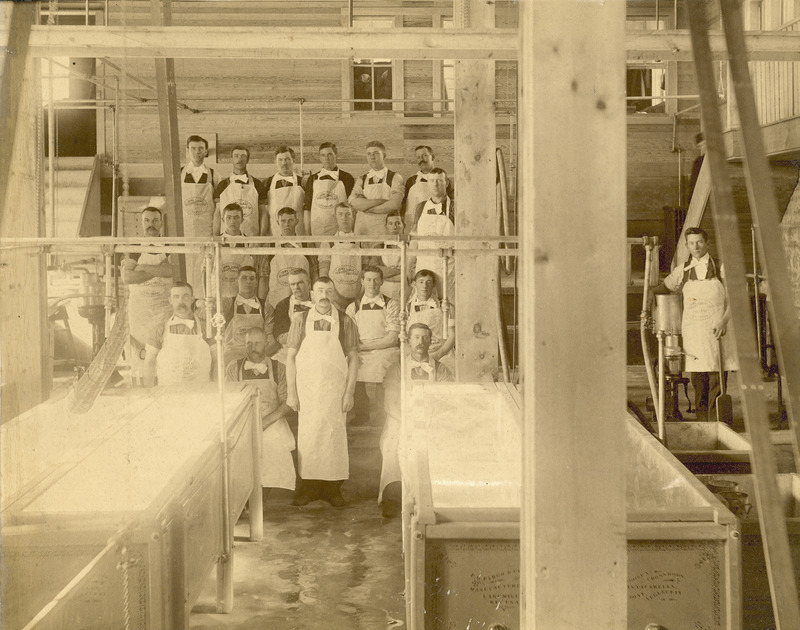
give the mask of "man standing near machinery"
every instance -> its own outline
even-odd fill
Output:
[[[143,367],[146,346],[156,344],[156,330],[171,316],[170,292],[173,282],[173,270],[166,253],[144,253],[138,255],[138,259],[126,258],[121,261],[121,280],[129,289],[128,312],[130,339],[130,352],[131,378],[134,383],[141,385],[144,374]],[[156,238],[162,236],[163,220],[161,211],[157,208],[149,206],[140,211],[142,234],[147,238]]]
[[[732,336],[726,334],[731,313],[724,284],[724,268],[709,255],[707,233],[700,228],[688,228],[685,232],[686,244],[691,256],[685,264],[677,266],[664,280],[664,285],[669,291],[682,293],[683,307],[681,330],[685,360],[685,371],[690,373],[691,382],[695,391],[696,417],[698,421],[708,421],[709,411],[720,392],[720,351],[722,355],[722,371],[737,370],[738,364]]]
[[[302,506],[317,498],[325,500],[335,507],[342,507],[345,503],[340,490],[341,483],[349,477],[349,465],[346,417],[352,407],[359,362],[358,353],[358,332],[355,321],[332,305],[336,291],[332,279],[320,276],[313,284],[312,295],[314,308],[293,317],[287,341],[287,404],[298,412],[298,472],[300,479],[293,504]]]
[[[389,518],[399,515],[401,506],[401,473],[399,452],[401,427],[401,370],[399,362],[389,366],[384,382],[386,418],[380,440],[380,448],[382,456],[382,465],[378,499],[384,517]],[[432,338],[432,331],[427,325],[418,322],[411,325],[408,330],[408,339],[409,353],[404,364],[406,392],[410,390],[414,383],[422,381],[437,382],[453,381],[453,376],[449,369],[431,357],[428,353]]]

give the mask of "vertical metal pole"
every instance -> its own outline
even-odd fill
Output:
[[[206,299],[205,303],[206,315],[206,335],[209,339],[213,332],[212,328],[213,308],[211,297],[213,293],[212,275],[213,265],[213,256],[210,249],[207,249],[205,253],[205,293]]]
[[[304,142],[303,119],[303,107],[304,99],[300,98],[298,102],[299,108],[299,117],[300,153],[300,169],[302,175],[304,166]]]
[[[105,268],[105,297],[104,301],[105,311],[105,337],[108,338],[111,328],[111,315],[114,299],[113,288],[114,290],[113,263],[113,258],[114,246],[112,245],[104,248]]]
[[[658,383],[657,420],[659,440],[666,446],[665,421],[665,370],[666,372],[664,345],[664,332],[659,330],[657,333],[658,343],[658,362],[659,366]]]
[[[756,238],[755,229],[755,225],[751,224],[751,239],[752,247],[753,269],[754,300],[756,324],[756,334],[759,354],[762,358],[762,367],[764,364],[764,358],[762,352],[763,346],[761,324],[761,318],[759,294],[760,288]]]
[[[116,78],[115,103],[112,113],[112,216],[111,233],[112,237],[116,237],[118,229],[118,217],[117,180],[119,159],[118,150],[118,135],[119,113],[119,78]]]
[[[54,68],[52,58],[50,58],[48,63],[49,67],[48,84],[48,173],[50,216],[50,237],[56,237],[56,216],[55,205],[56,201],[55,188],[55,126],[54,89],[53,74]]]

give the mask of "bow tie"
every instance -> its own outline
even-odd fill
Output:
[[[278,189],[287,186],[294,186],[295,184],[294,179],[290,177],[284,176],[276,176],[275,184],[275,188]]]
[[[426,214],[444,214],[443,202],[436,203],[431,200],[429,200],[426,204],[428,209]]]
[[[333,177],[328,175],[325,175],[318,178],[320,181],[325,180],[335,181],[337,180]]]
[[[412,379],[417,379],[426,378],[425,374],[429,375],[433,373],[434,371],[433,367],[428,363],[426,362],[419,362],[414,360],[410,360],[409,363]]]
[[[368,174],[367,173],[368,184],[377,184],[382,183],[387,173],[386,169],[382,169],[384,170],[378,171],[370,170]]]
[[[338,179],[338,170],[332,171],[325,169],[321,169],[318,174],[319,179]]]
[[[313,304],[310,300],[305,302],[295,302],[293,306],[293,312],[298,312],[312,309]]]
[[[245,359],[243,369],[251,371],[262,375],[266,373],[268,369],[264,362],[259,363],[255,363]]]
[[[250,299],[242,297],[241,295],[237,295],[236,300],[236,305],[246,305],[255,310],[260,310],[260,305],[257,298],[250,298]]]
[[[433,299],[430,299],[425,302],[421,302],[415,300],[413,304],[415,312],[431,309],[435,309],[439,307]]]
[[[168,323],[168,326],[178,325],[182,324],[191,330],[194,330],[195,324],[195,319],[184,319],[173,315]]]
[[[373,298],[362,297],[361,301],[361,305],[364,309],[371,305],[378,308],[383,308],[384,304],[383,298],[379,295]]]
[[[248,177],[245,175],[241,176],[235,176],[235,178],[232,174],[232,183],[237,183],[245,185],[247,185],[248,181]],[[244,177],[244,180],[239,178]]]
[[[326,321],[331,324],[335,324],[335,319],[330,315],[324,315],[317,312],[315,312],[313,319],[316,321]]]

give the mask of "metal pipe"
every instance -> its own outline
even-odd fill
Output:
[[[658,400],[655,377],[649,347],[647,343],[646,328],[650,306],[651,294],[649,281],[651,273],[653,247],[649,238],[645,236],[642,240],[645,250],[645,265],[644,288],[642,306],[642,310],[640,316],[640,333],[644,362],[651,393],[654,403]]]
[[[349,26],[351,29],[354,25],[354,0],[348,0],[348,9],[349,21],[348,19]]]
[[[449,258],[446,253],[442,257],[442,297],[440,306],[442,311],[442,337],[443,341],[448,339],[449,308],[448,295],[448,264]]]
[[[55,114],[53,106],[54,102],[53,62],[52,58],[49,59],[48,94],[48,166],[49,170],[48,174],[50,209],[50,237],[55,237],[56,232],[55,228],[56,224],[55,217],[55,203],[56,199],[55,190]]]
[[[111,329],[111,317],[114,304],[114,299],[113,256],[113,246],[107,248],[104,253],[105,265],[105,297],[104,301],[105,313],[105,328],[104,333],[106,338],[109,337]]]
[[[654,30],[659,30],[660,10],[660,5],[659,0],[656,0],[655,7],[656,25],[656,29]]]
[[[700,107],[700,103],[696,103],[696,104],[679,111],[675,114],[675,116],[679,116],[690,111],[692,111],[699,108]]]
[[[116,70],[137,83],[148,89],[152,90],[153,92],[157,92],[156,87],[149,84],[137,77],[124,70],[112,62],[108,58],[104,57],[99,59],[102,63]]]
[[[299,110],[299,124],[300,146],[300,170],[302,174],[304,165],[304,143],[303,120],[303,107],[304,99],[300,98],[298,102]]]
[[[117,90],[116,97],[116,102],[112,114],[112,202],[111,233],[112,237],[116,237],[118,230],[118,211],[117,186],[118,162],[119,158],[118,154],[119,98],[119,93]],[[120,80],[116,78],[117,86]]]
[[[227,424],[225,405],[224,386],[225,378],[224,369],[222,334],[223,327],[220,323],[216,329],[217,367],[217,374],[219,397],[220,425],[220,436],[223,478],[222,483],[222,502],[223,516],[222,521],[223,555],[220,561],[222,565],[232,563],[232,533],[229,478],[230,474],[230,465],[228,449]],[[215,257],[216,261],[215,274],[217,290],[216,295],[216,306],[218,315],[222,315],[221,290],[220,292],[221,250],[220,244],[218,241],[215,245]],[[218,588],[217,601],[218,609],[228,610],[232,593],[228,593],[228,585],[232,591],[232,579],[230,584],[222,584],[226,591],[221,594]],[[230,570],[227,575],[232,578]]]
[[[756,331],[759,355],[761,356],[763,346],[762,341],[762,335],[760,303],[759,295],[760,291],[760,279],[758,273],[758,263],[756,237],[755,231],[756,229],[754,224],[751,224],[751,239],[752,245],[753,267],[754,299],[755,307]],[[764,363],[762,359],[762,365]]]
[[[665,375],[666,367],[664,363],[664,334],[661,330],[657,331],[658,345],[658,358],[659,368],[657,413],[658,435],[660,441],[666,446],[665,421]]]
[[[88,26],[90,25],[90,9],[89,0],[85,0],[85,25]]]
[[[496,296],[497,300],[495,309],[499,351],[504,382],[510,382],[510,377],[507,352],[505,341],[505,337],[503,325],[502,310],[502,297],[501,274],[502,263],[499,257],[497,260],[497,285]]]
[[[213,269],[213,256],[210,249],[206,249],[205,258],[205,268],[206,272],[205,277],[205,294],[206,298],[205,302],[206,314],[206,331],[207,337],[211,338],[212,332],[213,304],[211,298],[213,291],[211,270]]]

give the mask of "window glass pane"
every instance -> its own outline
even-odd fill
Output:
[[[393,95],[392,86],[392,70],[391,65],[380,65],[376,64],[374,68],[374,97],[377,99],[392,99]],[[375,110],[392,110],[392,102],[386,102],[384,103],[375,103]]]
[[[371,65],[359,65],[353,67],[353,99],[373,99],[373,71]],[[372,111],[372,103],[368,102],[355,102],[352,108],[356,111]]]

